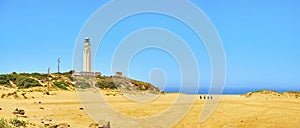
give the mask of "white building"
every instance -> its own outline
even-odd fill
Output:
[[[89,41],[89,37],[86,37],[85,40],[84,44],[83,59],[83,72],[91,72],[91,54],[90,47],[91,45]]]
[[[84,44],[83,59],[83,71],[78,71],[77,73],[77,71],[73,73],[73,76],[93,76],[98,77],[96,76],[101,76],[101,72],[92,72],[91,69],[91,53],[90,49],[91,43],[90,45],[89,37],[86,37],[85,40]]]

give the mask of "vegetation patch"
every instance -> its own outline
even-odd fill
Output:
[[[21,73],[18,75],[22,76],[31,77],[35,78],[39,80],[47,80],[48,76],[48,74],[33,73]]]
[[[1,118],[0,121],[0,128],[11,128],[7,120],[3,118]]]
[[[31,78],[26,77],[22,76],[21,76],[17,77],[17,78],[14,82],[17,86],[19,88],[27,88],[31,87],[42,86],[38,81]]]
[[[85,82],[84,82],[78,81],[80,82],[76,82],[75,87],[85,89],[91,87],[89,83]]]
[[[4,74],[0,75],[0,84],[5,84],[10,85],[10,82],[8,81],[15,81],[16,79],[17,78],[13,75],[9,74]]]
[[[13,128],[18,127],[16,128],[21,127],[23,127],[21,126],[26,127],[26,122],[18,119],[16,118],[10,119],[9,121],[4,118],[1,118],[0,121],[0,128]]]
[[[26,126],[26,122],[18,119],[16,118],[14,118],[10,120],[10,122],[13,126],[18,127],[24,126],[25,127]]]
[[[54,84],[54,85],[59,88],[66,90],[68,90],[67,86],[70,84],[64,81],[58,82],[56,81],[52,83]]]
[[[117,87],[119,84],[120,83],[108,82],[98,81],[97,84],[98,87],[102,89],[106,88],[113,89],[117,89]]]
[[[135,90],[146,91],[151,90],[157,92],[159,91],[159,89],[149,83],[144,82],[136,80],[126,78],[110,76],[96,76],[96,80],[97,80],[95,84],[94,79],[93,79],[88,76],[73,76],[74,71],[72,69],[71,71],[62,73],[52,73],[51,75],[40,73],[18,73],[14,72],[10,74],[0,74],[0,85],[3,85],[7,87],[16,87],[20,89],[22,89],[39,86],[51,84],[56,87],[61,89],[68,90],[73,87],[85,89],[86,88],[90,88],[94,83],[96,87],[103,89],[116,89],[125,88],[131,90]],[[73,81],[75,81],[75,84],[73,84]]]
[[[19,88],[27,88],[31,87],[42,86],[39,82],[31,78],[30,78],[27,76],[15,74],[2,74],[4,75],[0,75],[0,84],[12,85],[10,83],[10,81],[14,82],[17,86]]]

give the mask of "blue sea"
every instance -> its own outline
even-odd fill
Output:
[[[224,88],[222,95],[223,94],[245,94],[249,92],[253,92],[261,90],[270,90],[280,92],[294,91],[298,91],[299,92],[300,90],[298,89],[282,89],[266,88]],[[167,88],[169,89],[165,89],[164,92],[175,92],[190,93],[195,91],[189,91],[191,92],[187,91],[180,91],[180,89],[176,88],[178,89],[173,88],[173,89],[171,88]],[[200,88],[198,91],[198,93],[192,93],[195,94],[208,94],[209,90],[209,88]]]

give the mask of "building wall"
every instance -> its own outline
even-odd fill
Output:
[[[115,76],[120,77],[122,77],[122,72],[117,72],[116,71]]]
[[[86,42],[84,44],[83,59],[83,71],[86,72],[91,72],[91,57],[90,44],[88,40],[86,40]]]

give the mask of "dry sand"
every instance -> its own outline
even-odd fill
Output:
[[[245,98],[244,96],[236,95],[223,95],[216,109],[210,118],[206,121],[202,123],[199,123],[199,116],[205,100],[201,100],[198,98],[188,113],[175,127],[194,128],[201,127],[205,128],[209,127],[216,128],[242,128],[257,127],[262,128],[266,127],[279,128],[294,128],[300,126],[300,98],[269,98],[265,97]],[[21,92],[17,92],[18,97],[11,96],[0,98],[0,118],[3,117],[9,119],[17,116],[11,113],[17,108],[24,109],[26,118],[22,117],[18,118],[29,122],[28,127],[45,127],[45,124],[57,124],[64,123],[75,128],[82,128],[87,127],[94,122],[93,121],[84,110],[81,110],[82,106],[79,102],[75,91],[52,91],[49,96],[42,93],[44,92],[38,92],[34,91],[25,93],[26,98],[22,97]],[[125,115],[136,117],[148,117],[157,114],[166,109],[173,104],[179,94],[173,93],[172,93],[162,95],[152,103],[144,103],[137,105],[133,102],[125,98],[121,95],[111,96],[104,95],[107,102],[117,111]],[[16,91],[11,89],[1,89],[0,95],[10,93]]]

